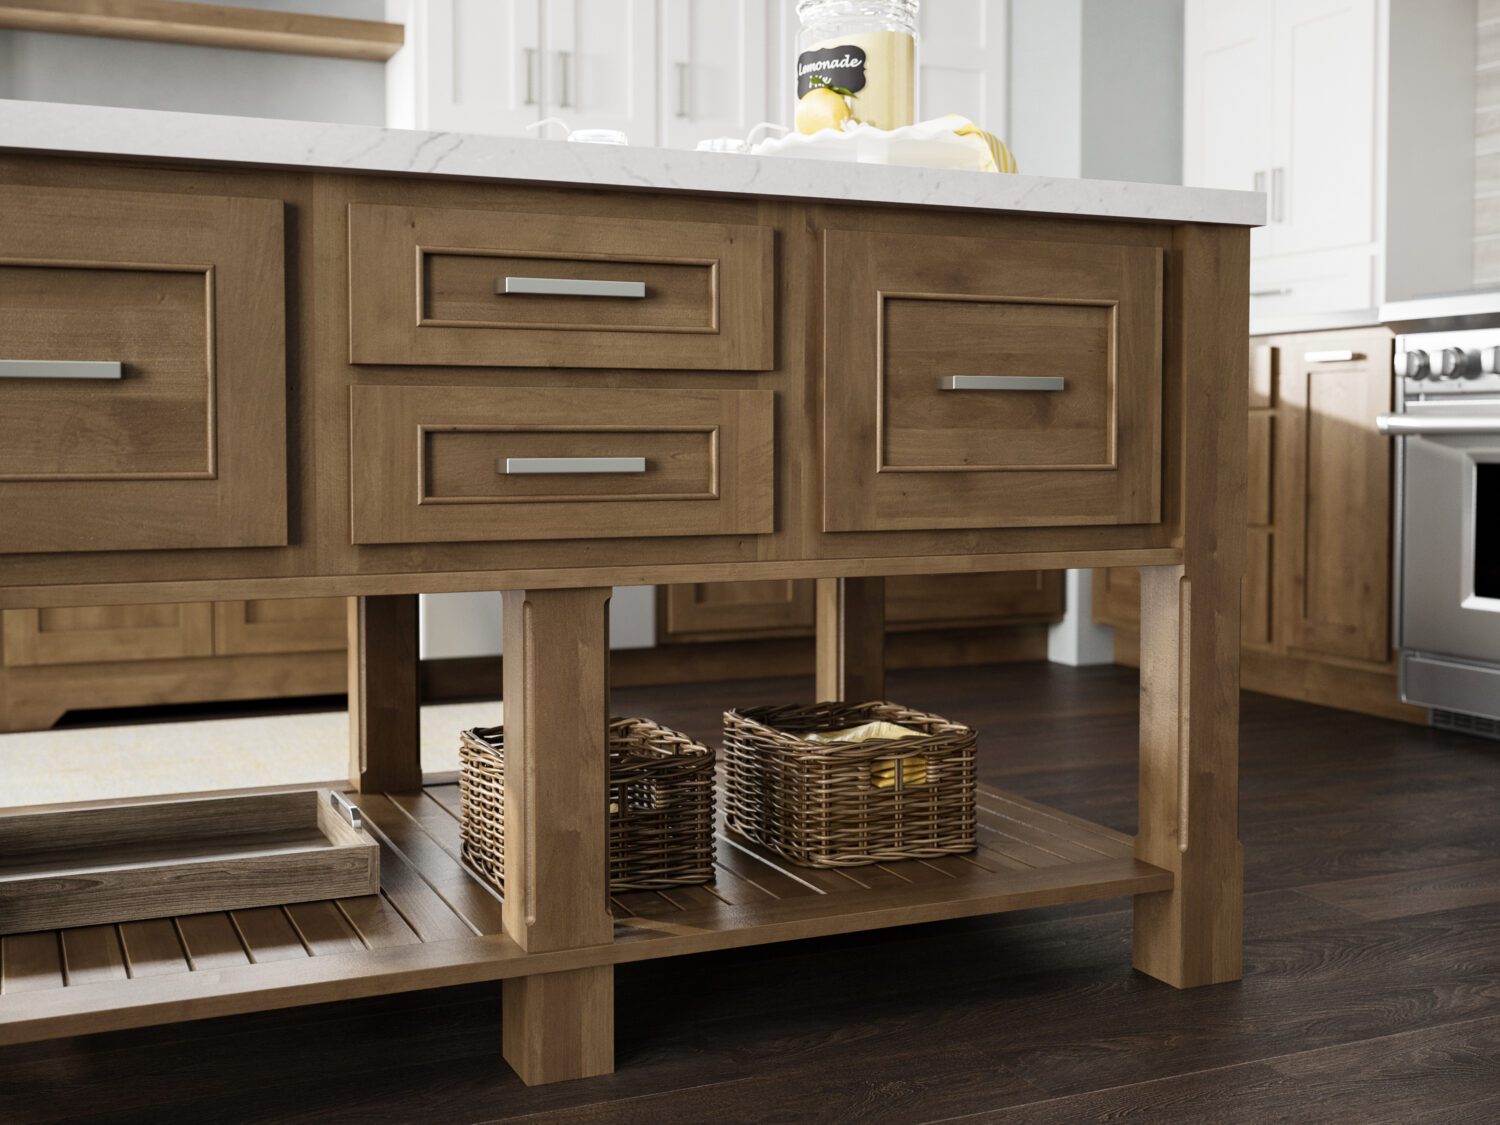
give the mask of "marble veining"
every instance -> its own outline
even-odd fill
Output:
[[[0,150],[190,161],[215,161],[286,168],[435,175],[510,182],[676,190],[690,193],[799,198],[1176,222],[1187,221],[1253,226],[1265,223],[1265,198],[1257,193],[1126,182],[1051,178],[626,146],[606,146],[502,136],[419,131],[0,99]]]

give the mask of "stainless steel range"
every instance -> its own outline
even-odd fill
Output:
[[[1395,363],[1396,412],[1376,419],[1380,431],[1397,437],[1397,643],[1400,650],[1400,690],[1404,701],[1433,708],[1433,724],[1500,738],[1500,296],[1487,295],[1456,302],[1413,302],[1388,309],[1397,332]]]

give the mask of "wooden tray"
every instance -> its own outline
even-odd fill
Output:
[[[379,846],[363,828],[358,810],[329,789],[134,804],[0,816],[0,934],[376,894],[379,888]]]

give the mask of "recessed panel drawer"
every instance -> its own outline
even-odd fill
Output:
[[[353,541],[358,544],[463,541],[601,538],[770,533],[774,527],[773,391],[358,386],[351,389]]]
[[[844,531],[1147,523],[1160,520],[1160,455],[1162,259],[1159,248],[1129,245],[1032,243],[961,237],[923,237],[828,230],[825,237],[825,531]]]
[[[350,205],[351,362],[375,364],[673,368],[760,370],[772,367],[772,233],[767,229],[749,226],[354,204]]]
[[[266,199],[0,186],[0,500],[0,553],[267,546],[287,543],[282,203]]]

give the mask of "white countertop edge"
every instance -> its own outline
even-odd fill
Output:
[[[550,184],[909,205],[1157,221],[1256,226],[1266,222],[1263,194],[1156,184],[1007,175],[638,147],[597,145],[520,138],[0,99],[0,151],[230,163],[301,169],[444,176],[535,184]]]

